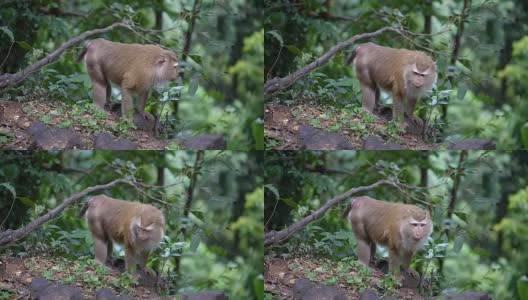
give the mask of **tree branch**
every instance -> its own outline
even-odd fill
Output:
[[[125,183],[134,186],[134,183],[126,179],[117,179],[106,184],[89,187],[82,191],[67,198],[58,206],[26,225],[16,230],[9,229],[0,233],[0,246],[17,241],[23,238],[32,231],[47,222],[56,218],[69,206],[90,193],[93,192],[110,188],[120,183]]]
[[[10,86],[16,85],[23,81],[31,74],[47,65],[52,63],[58,60],[61,54],[71,47],[75,46],[90,36],[111,31],[117,27],[122,27],[131,29],[135,26],[129,22],[117,22],[105,28],[87,31],[80,35],[69,40],[63,44],[57,49],[35,63],[16,73],[6,73],[0,75],[0,90]]]
[[[335,54],[339,51],[354,44],[359,40],[376,36],[388,31],[392,31],[403,35],[399,28],[391,27],[384,27],[376,31],[369,33],[365,33],[357,35],[345,41],[339,43],[333,47],[323,55],[299,70],[285,77],[281,78],[277,77],[267,81],[264,86],[264,95],[266,96],[282,90],[296,82],[298,80],[317,68],[326,65]]]
[[[322,206],[317,210],[297,222],[282,230],[278,231],[271,231],[264,234],[264,247],[272,246],[284,242],[289,239],[292,234],[303,228],[310,223],[322,218],[329,209],[343,200],[348,198],[352,195],[361,192],[373,189],[383,184],[391,185],[397,187],[398,183],[391,180],[380,180],[368,186],[364,186],[353,188],[342,194],[330,199]]]

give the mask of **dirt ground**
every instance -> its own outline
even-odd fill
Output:
[[[12,292],[13,297],[8,299],[31,299],[29,286],[35,277],[42,277],[47,279],[52,283],[61,283],[70,285],[80,289],[85,299],[90,300],[95,299],[95,294],[102,284],[111,288],[115,294],[121,293],[129,295],[137,299],[163,299],[152,287],[137,286],[126,291],[117,291],[115,287],[112,283],[117,280],[116,276],[110,275],[103,276],[99,275],[95,276],[95,271],[89,269],[79,273],[76,264],[54,261],[45,257],[30,257],[24,258],[0,256],[0,291],[7,291]],[[99,278],[100,281],[89,281],[93,277]]]
[[[319,259],[307,257],[302,258],[283,259],[277,258],[265,258],[265,267],[264,276],[266,293],[273,295],[273,299],[280,300],[293,299],[293,286],[296,280],[302,278],[307,279],[318,284],[337,287],[345,293],[348,299],[353,300],[359,299],[360,293],[367,289],[372,289],[380,296],[384,293],[381,288],[383,275],[377,274],[367,275],[361,274],[353,267],[348,268],[346,272],[342,272],[344,266],[339,266],[327,259]],[[398,299],[413,300],[426,299],[420,295],[416,289],[402,287],[394,289],[388,294]]]
[[[153,133],[142,130],[130,128],[124,133],[118,133],[117,128],[119,117],[114,114],[110,114],[102,120],[95,118],[88,110],[80,113],[75,111],[76,107],[67,107],[63,104],[55,102],[41,101],[35,101],[20,103],[13,101],[0,101],[0,148],[4,149],[17,150],[28,149],[31,143],[31,137],[26,131],[34,121],[40,121],[44,123],[49,127],[70,128],[79,134],[84,146],[82,149],[93,149],[93,141],[98,132],[102,130],[108,132],[114,139],[121,138],[125,138],[137,144],[139,149],[162,150],[168,147],[167,142],[153,137]]]
[[[351,113],[350,111],[339,109],[329,106],[325,106],[314,104],[297,104],[289,106],[281,104],[265,103],[265,136],[267,149],[284,150],[297,150],[303,147],[298,141],[297,134],[301,125],[308,125],[320,129],[326,132],[337,133],[348,139],[356,149],[361,149],[365,138],[369,136],[377,136],[385,142],[395,142],[410,150],[433,150],[435,146],[426,144],[419,136],[407,133],[403,134],[391,134],[386,131],[387,121],[381,118],[377,118],[370,122],[365,122],[362,118],[362,113]]]

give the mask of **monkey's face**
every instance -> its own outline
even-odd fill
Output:
[[[437,76],[435,64],[425,68],[423,66],[421,70],[415,63],[410,66],[409,70],[406,75],[407,82],[407,86],[410,87],[410,90],[413,91],[416,96],[419,96],[429,90],[436,81]]]
[[[164,235],[164,219],[156,220],[148,220],[151,218],[145,217],[135,217],[132,223],[133,229],[133,237],[136,244],[140,246],[140,248],[145,250],[150,251],[156,248],[160,243]]]
[[[159,56],[157,60],[156,64],[156,71],[157,79],[158,83],[163,83],[176,80],[178,77],[178,67],[179,63],[174,53],[167,52]]]
[[[414,245],[415,249],[420,248],[424,245],[430,235],[432,231],[432,225],[430,220],[428,216],[424,216],[423,218],[416,218],[410,217],[402,222],[402,226],[400,230],[403,237],[409,245]]]

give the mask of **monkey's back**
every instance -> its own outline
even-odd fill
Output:
[[[401,240],[394,237],[394,232],[399,232],[400,228],[400,221],[410,216],[421,215],[425,218],[427,212],[419,207],[412,205],[397,203],[393,203],[377,200],[367,196],[363,196],[354,199],[349,206],[349,210],[348,217],[353,229],[354,233],[364,240],[368,240],[384,246],[392,246]]]
[[[134,82],[129,82],[130,88],[139,88],[134,85],[143,82],[153,82],[155,74],[150,70],[153,70],[157,60],[162,55],[167,55],[168,51],[156,45],[127,44],[108,41],[104,39],[96,39],[89,42],[86,60],[87,64],[100,65],[104,74],[106,74],[108,80],[116,84],[121,85],[124,79],[130,79],[126,73],[134,74]]]
[[[133,241],[128,241],[126,231],[132,230],[131,224],[135,217],[141,217],[142,226],[148,226],[152,224],[156,224],[164,229],[164,221],[163,216],[160,210],[154,206],[137,202],[133,202],[116,199],[103,195],[98,195],[90,198],[87,203],[88,207],[86,212],[86,216],[90,228],[93,234],[104,240],[110,240],[122,244],[128,244]]]
[[[356,49],[356,57],[363,57],[360,59],[354,59],[354,66],[357,72],[361,73],[372,81],[377,83],[382,89],[389,91],[393,90],[395,85],[402,87],[404,86],[404,74],[399,74],[396,70],[405,70],[406,66],[416,63],[417,68],[421,71],[425,70],[434,63],[431,57],[420,51],[413,51],[405,49],[398,49],[380,46],[370,42],[359,45]]]

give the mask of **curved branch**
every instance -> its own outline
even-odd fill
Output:
[[[31,74],[47,65],[57,61],[61,54],[71,47],[75,46],[90,36],[111,31],[117,27],[123,27],[131,29],[133,28],[133,24],[126,22],[117,22],[105,28],[87,31],[80,35],[69,40],[63,44],[57,49],[35,63],[16,73],[8,73],[0,75],[0,89],[2,89],[18,84],[26,79]]]
[[[82,191],[78,193],[73,195],[66,199],[58,206],[51,210],[45,214],[39,217],[30,223],[20,228],[15,230],[9,229],[0,233],[0,246],[19,240],[23,238],[32,231],[47,222],[56,218],[69,206],[81,198],[87,195],[92,192],[107,189],[116,185],[120,183],[124,183],[129,184],[134,186],[134,183],[126,179],[117,179],[106,184],[89,187]]]
[[[392,27],[385,27],[373,32],[356,35],[345,41],[339,43],[333,47],[323,55],[299,70],[285,77],[281,78],[277,77],[267,81],[264,86],[264,95],[266,96],[286,88],[294,83],[298,80],[317,68],[326,65],[335,54],[339,51],[354,44],[359,40],[376,36],[381,34],[386,31],[392,31],[403,35],[399,28]]]
[[[380,180],[370,185],[353,188],[342,194],[330,199],[322,206],[317,210],[299,221],[280,231],[271,231],[264,234],[264,246],[267,247],[284,242],[289,239],[292,234],[303,228],[310,223],[322,218],[329,209],[343,200],[348,198],[352,195],[361,192],[373,189],[383,184],[395,186],[399,184],[391,180]]]

